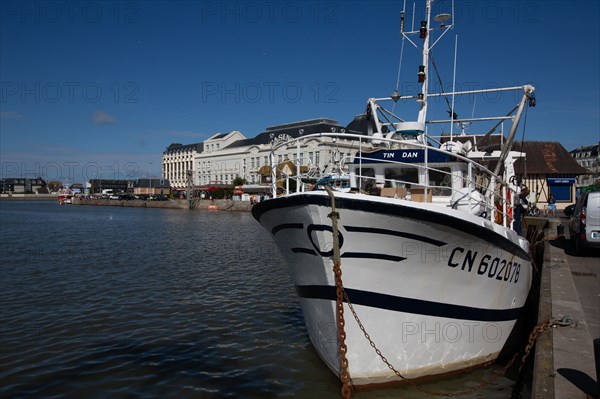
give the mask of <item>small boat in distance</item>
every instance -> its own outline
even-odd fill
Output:
[[[73,204],[72,203],[72,199],[74,195],[73,191],[67,188],[63,188],[59,190],[58,195],[58,201],[59,205]]]
[[[287,262],[300,301],[311,342],[327,366],[339,377],[347,370],[353,385],[382,384],[401,380],[382,357],[407,379],[443,374],[488,363],[497,358],[524,306],[532,281],[532,268],[528,242],[514,230],[513,208],[519,187],[514,171],[514,162],[525,155],[511,149],[524,108],[535,105],[534,88],[529,85],[492,89],[429,93],[429,60],[432,47],[454,24],[444,25],[450,17],[447,13],[434,18],[441,26],[432,28],[431,4],[428,0],[425,19],[418,29],[404,32],[404,13],[402,17],[402,35],[413,44],[411,36],[418,36],[422,41],[423,57],[418,76],[421,92],[403,96],[396,92],[390,97],[369,99],[364,117],[368,127],[365,133],[326,132],[302,136],[274,145],[271,156],[273,198],[254,205],[252,215],[274,239]],[[278,176],[274,153],[282,146],[298,153],[307,140],[318,140],[321,146],[335,152],[343,145],[353,153],[340,158],[334,174],[322,177],[311,191],[308,176]],[[452,105],[447,120],[427,119],[429,100],[516,90],[521,93],[512,111],[495,116],[458,119]],[[414,121],[401,118],[381,103],[416,102],[418,114]],[[476,136],[465,134],[465,125],[490,122],[498,124],[485,135]],[[492,133],[504,121],[512,123],[507,137]],[[340,343],[346,346],[347,369],[340,366]],[[435,126],[450,125],[450,134],[434,135]],[[344,324],[339,322],[340,289],[343,295]],[[460,135],[452,134],[453,125],[462,127]],[[338,334],[343,327],[346,342],[341,342]],[[430,37],[437,33],[440,37],[430,45]],[[341,277],[333,271],[341,264]]]

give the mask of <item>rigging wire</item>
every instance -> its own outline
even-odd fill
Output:
[[[401,72],[401,68],[402,64],[403,56],[405,41],[406,38],[404,34],[405,9],[406,5],[406,0],[404,3],[403,9],[401,13],[401,27],[402,40],[400,56],[398,66],[397,80],[395,88],[396,91],[398,91]],[[392,106],[392,112],[394,112],[396,103],[395,100]]]
[[[525,152],[524,147],[526,125],[529,106],[527,106],[525,110],[525,118],[524,116],[522,135],[520,152]],[[521,164],[523,168],[523,179],[527,179],[527,164],[526,160],[527,156],[519,158],[521,159]]]
[[[445,95],[445,89],[444,91],[443,83],[436,64],[433,55],[433,51],[429,51],[429,56],[432,62],[432,64],[436,73],[436,75],[440,84],[441,93]],[[453,120],[458,118],[458,114],[454,112],[454,110],[451,105],[448,96],[443,96],[448,106],[448,112],[450,116]]]

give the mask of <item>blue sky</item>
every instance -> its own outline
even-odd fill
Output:
[[[122,178],[160,174],[161,153],[171,142],[196,143],[216,133],[238,129],[251,138],[269,126],[324,116],[348,124],[356,114],[363,113],[368,97],[386,97],[395,89],[401,43],[399,24],[402,1],[183,1],[179,2],[93,1],[45,2],[1,0],[0,5],[0,150],[3,175],[40,175],[52,180],[82,182],[93,177]],[[471,1],[455,4],[456,27],[433,50],[445,87],[452,84],[454,34],[458,35],[457,85],[459,89],[497,87],[532,83],[537,89],[538,106],[528,111],[525,139],[559,141],[569,150],[600,141],[599,37],[600,1]],[[514,95],[470,98],[455,105],[460,116],[499,114],[507,113],[517,101]],[[419,62],[417,51],[406,45],[402,64],[400,92],[414,91]],[[434,2],[435,12],[450,12],[450,1]],[[421,20],[422,7],[417,7],[416,23]]]

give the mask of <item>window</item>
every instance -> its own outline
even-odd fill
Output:
[[[373,168],[361,168],[356,168],[355,173],[359,178],[358,182],[359,182],[360,189],[364,191],[368,191],[375,186],[375,174]]]
[[[419,181],[418,175],[418,171],[416,167],[406,167],[404,168],[386,168],[384,173],[385,181],[385,187],[405,187],[409,190],[414,184],[418,185]]]
[[[452,177],[450,168],[435,168],[438,170],[429,170],[429,182],[430,186],[433,186],[432,195],[443,196],[448,196],[452,195]]]
[[[316,151],[318,152],[315,152],[315,163],[316,165],[320,165],[320,152]]]

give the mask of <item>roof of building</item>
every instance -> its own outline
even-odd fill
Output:
[[[593,145],[585,146],[581,146],[576,148],[569,152],[572,156],[573,156],[578,153],[584,153],[591,152],[590,157],[597,157],[600,153],[600,142],[598,143]]]
[[[360,114],[355,116],[353,120],[346,126],[346,131],[349,133],[368,135],[369,131],[374,132],[377,130],[376,128],[374,119],[370,117],[366,114]],[[383,133],[387,133],[388,131],[387,127],[383,125],[382,130]]]
[[[269,127],[263,132],[253,138],[235,141],[230,145],[224,148],[233,148],[245,146],[264,144],[268,144],[275,138],[281,135],[287,135],[296,138],[302,135],[307,135],[315,133],[328,132],[342,132],[346,129],[333,119],[320,118],[303,121]]]
[[[0,180],[4,184],[27,184],[25,183],[29,182],[32,184],[39,185],[45,185],[47,184],[45,180],[43,178],[39,177],[35,178],[17,177],[7,177],[9,178],[4,178]]]
[[[179,143],[171,143],[166,149],[163,153],[165,155],[171,153],[181,152],[188,151],[195,151],[199,153],[203,152],[203,143],[196,143],[183,145]]]
[[[536,141],[527,141],[523,142],[515,142],[512,149],[516,151],[526,152],[525,160],[517,160],[515,163],[515,170],[517,174],[542,174],[569,175],[573,176],[587,174],[590,172],[578,164],[564,147],[558,142]]]

